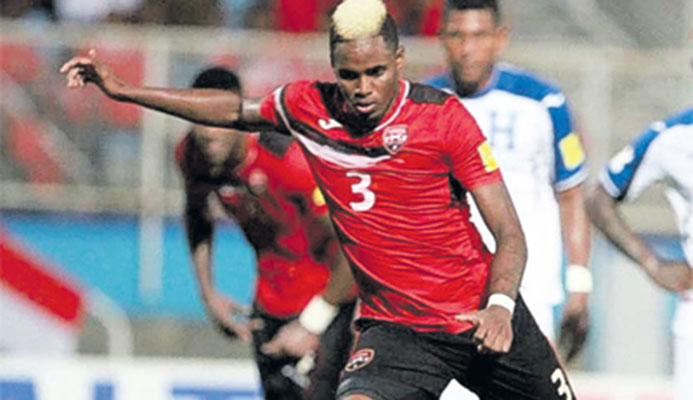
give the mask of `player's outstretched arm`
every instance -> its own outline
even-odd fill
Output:
[[[249,314],[247,307],[243,307],[216,290],[213,279],[212,246],[214,231],[214,223],[207,204],[207,191],[193,185],[186,185],[186,207],[184,215],[187,236],[196,279],[206,310],[217,327],[227,334],[234,334],[246,342],[251,340],[251,330],[256,322],[245,323],[234,320],[233,315],[242,315],[245,320]]]
[[[497,248],[490,270],[489,279],[489,297],[486,308],[474,314],[457,316],[457,320],[474,322],[478,327],[474,338],[479,341],[480,349],[484,349],[494,352],[506,352],[510,349],[513,337],[511,323],[514,302],[517,296],[526,261],[527,253],[524,235],[514,208],[503,182],[497,182],[472,189],[471,192],[486,224],[496,240]]]
[[[627,256],[644,269],[655,283],[665,289],[676,292],[680,292],[691,288],[692,273],[690,267],[684,263],[676,262],[662,262],[657,256],[642,237],[634,232],[625,221],[618,211],[616,201],[599,185],[595,185],[588,194],[586,205],[589,216],[594,226],[598,228],[610,242],[618,248]]]
[[[566,360],[569,361],[580,352],[586,341],[589,325],[589,294],[592,288],[592,280],[588,265],[591,243],[591,226],[584,205],[584,189],[582,184],[557,194],[563,238],[568,255],[569,263],[567,274],[567,283],[568,297],[564,308],[559,339],[559,343],[567,349]]]
[[[87,83],[92,83],[99,87],[106,95],[114,100],[131,103],[179,117],[200,124],[227,127],[237,127],[241,126],[248,129],[271,127],[268,121],[261,118],[257,109],[250,101],[247,105],[248,111],[243,111],[243,100],[240,95],[232,91],[211,89],[178,89],[143,87],[128,84],[118,77],[111,68],[99,60],[94,50],[90,50],[86,56],[77,56],[72,58],[60,68],[60,72],[66,76],[68,88],[83,88]]]

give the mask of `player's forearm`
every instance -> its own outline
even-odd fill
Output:
[[[583,185],[580,185],[558,194],[558,200],[563,238],[567,251],[570,264],[575,264],[584,266],[588,265],[591,246],[591,227],[584,204]]]
[[[503,181],[473,189],[471,192],[486,224],[496,240],[497,248],[489,273],[489,294],[504,294],[515,300],[517,295],[524,270],[527,256],[525,239],[516,213]]]
[[[509,227],[499,227],[494,234],[498,243],[496,252],[489,273],[489,294],[499,293],[507,295],[513,299],[517,297],[525,266],[527,257],[527,251],[524,236],[519,228],[519,223],[517,229],[509,228],[507,232],[503,231]]]
[[[187,211],[185,219],[188,239],[195,276],[201,293],[203,297],[212,292],[214,288],[212,270],[212,246],[214,229],[212,224],[204,215],[191,211]]]
[[[586,203],[587,207],[587,211],[592,222],[604,235],[608,240],[634,261],[644,268],[648,273],[652,273],[657,269],[659,262],[655,254],[650,248],[644,239],[632,231],[620,214],[617,209],[615,200],[605,192],[601,186],[596,186],[591,190]]]
[[[231,127],[237,124],[241,118],[242,98],[237,94],[231,91],[208,89],[173,89],[142,87],[123,85],[110,96],[116,100],[132,103],[175,116],[197,123],[207,125]]]
[[[355,283],[350,267],[344,256],[340,254],[332,268],[329,280],[322,296],[329,304],[337,305],[353,299],[353,290]]]

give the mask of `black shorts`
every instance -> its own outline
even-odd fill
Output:
[[[340,373],[348,358],[353,337],[351,327],[354,311],[354,302],[340,306],[340,312],[321,337],[319,346],[316,356],[315,367],[308,376],[300,374],[296,367],[299,358],[289,356],[275,357],[264,354],[260,350],[263,344],[271,340],[282,327],[294,319],[280,319],[265,313],[255,308],[252,317],[261,319],[264,323],[262,329],[253,332],[254,355],[259,370],[262,388],[266,400],[291,400],[305,399],[314,400],[335,399]]]
[[[514,339],[510,351],[504,354],[480,354],[472,340],[474,329],[455,335],[442,332],[417,332],[403,325],[373,320],[357,320],[358,335],[352,355],[344,370],[338,394],[339,399],[352,394],[364,394],[376,400],[412,400],[437,399],[451,379],[455,379],[482,399],[503,400],[546,399],[567,400],[575,398],[564,370],[558,361],[555,351],[541,332],[522,300],[519,296],[512,322]]]

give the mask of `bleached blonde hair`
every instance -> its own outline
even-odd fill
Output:
[[[380,0],[344,0],[336,9],[332,16],[332,21],[336,34],[346,40],[350,40],[357,39],[374,35],[379,32],[387,16],[387,10],[385,4]]]
[[[332,22],[330,30],[330,53],[331,61],[333,61],[335,47],[337,43],[373,36],[379,35],[383,37],[389,49],[395,54],[399,46],[399,42],[396,23],[387,10],[382,0],[344,0],[336,9],[332,16]]]

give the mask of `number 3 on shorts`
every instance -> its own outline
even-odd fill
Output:
[[[572,394],[570,388],[567,383],[565,375],[560,368],[556,368],[551,376],[551,380],[553,384],[558,384],[557,392],[559,396],[565,395],[565,400],[573,400]]]
[[[375,194],[368,188],[371,184],[371,176],[368,174],[358,172],[350,171],[345,174],[350,178],[359,178],[359,182],[352,184],[351,187],[352,193],[360,195],[363,197],[362,201],[356,202],[350,202],[350,206],[354,211],[361,212],[367,211],[371,209],[375,203]]]

